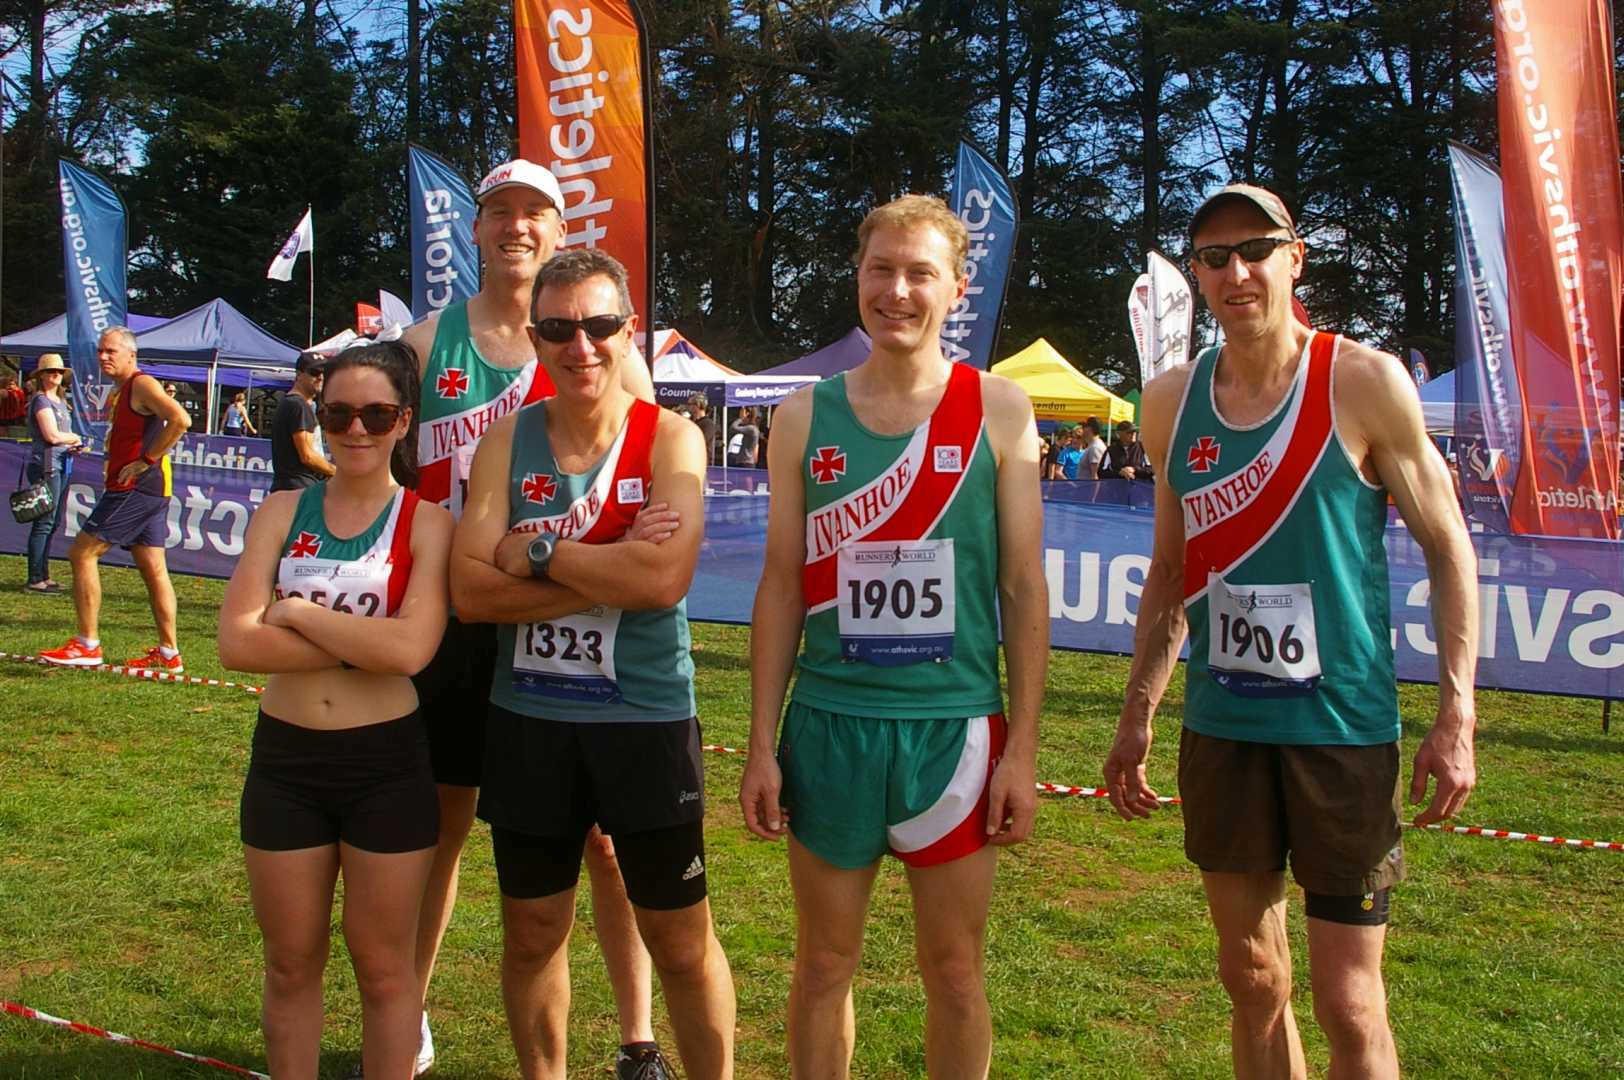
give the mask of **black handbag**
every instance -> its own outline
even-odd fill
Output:
[[[25,473],[20,469],[18,477],[18,488],[10,494],[10,508],[15,521],[20,524],[27,524],[52,512],[56,504],[51,488],[43,479],[26,487],[22,486]]]

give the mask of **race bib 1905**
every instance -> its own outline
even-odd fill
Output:
[[[1213,681],[1230,692],[1247,697],[1287,697],[1314,693],[1321,673],[1311,588],[1308,583],[1232,585],[1216,574],[1209,574],[1207,594],[1209,618],[1208,668]]]
[[[953,539],[925,541],[859,541],[840,547],[837,560],[838,588],[838,620],[842,659],[884,666],[897,666],[929,661],[944,662],[953,659],[955,583]]]
[[[608,704],[623,700],[616,678],[614,656],[621,609],[599,606],[585,612],[544,622],[518,626],[513,659],[513,685],[518,692]]]

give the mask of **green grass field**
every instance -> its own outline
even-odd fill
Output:
[[[262,1070],[258,1020],[260,952],[237,841],[237,807],[256,701],[242,691],[158,684],[0,661],[0,999]],[[1003,857],[990,930],[989,983],[997,1035],[994,1076],[1188,1077],[1228,1075],[1227,1011],[1196,873],[1183,861],[1176,809],[1147,824],[1121,822],[1098,800],[1043,800],[1035,839]],[[1411,878],[1396,894],[1387,966],[1393,1024],[1406,1073],[1430,1077],[1619,1076],[1624,1058],[1624,854],[1412,832],[1406,838]],[[1624,839],[1624,734],[1601,735],[1598,702],[1485,693],[1480,699],[1479,784],[1463,823],[1607,840]],[[793,916],[783,848],[745,838],[735,800],[740,758],[708,758],[708,867],[718,927],[739,987],[739,1075],[786,1077],[782,1024],[793,945]],[[462,896],[431,995],[439,1078],[512,1076],[513,1066],[497,987],[501,928],[487,833],[477,828],[464,866]],[[864,1077],[922,1077],[922,995],[913,973],[907,893],[895,865],[880,875],[857,992],[859,1034],[854,1073]],[[1128,666],[1121,659],[1055,653],[1044,714],[1039,779],[1096,785]],[[0,1078],[161,1077],[227,1075],[0,1014]],[[708,741],[745,745],[748,701],[747,631],[697,625],[700,710]],[[573,949],[572,1076],[606,1076],[615,1041],[612,1007],[583,902]],[[0,651],[29,654],[61,643],[73,626],[71,598],[25,596],[23,559],[0,557]],[[105,570],[104,646],[115,662],[155,643],[144,596],[134,571]],[[359,1004],[340,938],[334,937],[323,1076],[341,1077],[358,1058]],[[221,582],[179,578],[182,644],[190,674],[222,677],[213,642]],[[1298,1009],[1312,1072],[1323,1075],[1327,1052],[1311,1021],[1300,911],[1294,903]],[[1175,684],[1161,718],[1151,782],[1172,790],[1181,687]],[[1431,688],[1403,688],[1406,754],[1430,723]]]

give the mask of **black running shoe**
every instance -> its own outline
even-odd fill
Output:
[[[646,1046],[629,1052],[624,1046],[617,1052],[616,1069],[616,1080],[672,1080],[666,1060],[657,1046]]]

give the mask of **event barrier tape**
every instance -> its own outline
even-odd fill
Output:
[[[1406,821],[1404,826],[1453,834],[1522,841],[1574,848],[1616,851],[1624,852],[1624,842],[1577,839],[1515,831],[1475,827],[1431,825],[1418,826]],[[263,693],[262,687],[219,680],[198,678],[113,665],[101,665],[96,667],[65,669],[72,670],[111,673],[159,681],[224,688],[240,689],[251,694]],[[1106,789],[1037,782],[1036,787],[1039,792],[1069,797],[1092,798],[1108,798]],[[54,666],[36,656],[0,652],[0,658],[44,666]],[[704,751],[727,755],[745,756],[747,751],[717,744],[706,744],[700,748]],[[1181,801],[1178,797],[1159,796],[1157,802],[1180,806]]]
[[[0,999],[0,1012],[6,1013],[87,1034],[119,1044],[137,1047],[259,1080],[271,1080],[268,1074],[262,1073],[206,1056],[190,1053],[78,1022],[62,1019],[29,1007]]]
[[[0,652],[0,658],[47,667],[57,667],[63,669],[117,674],[132,678],[139,678],[162,682],[168,682],[224,688],[240,689],[251,694],[263,693],[262,687],[221,680],[207,679],[146,669],[137,669],[119,665],[103,665],[69,668],[64,665],[54,665],[38,656]]]
[[[1523,841],[1576,848],[1617,851],[1624,851],[1624,842],[1575,839],[1505,830],[1434,824],[1420,826],[1410,822],[1403,822],[1404,827],[1454,834]],[[1099,788],[1071,786],[1040,782],[1035,785],[1038,791],[1062,796],[1100,799],[1108,797],[1108,790]],[[729,755],[747,755],[745,750],[707,743],[700,748],[705,751]],[[1182,801],[1179,797],[1157,796],[1157,802],[1164,804],[1181,805]]]

